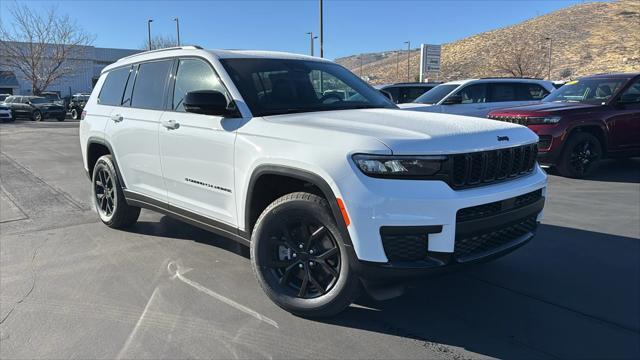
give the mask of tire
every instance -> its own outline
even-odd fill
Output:
[[[361,287],[360,281],[349,265],[349,259],[344,242],[326,200],[310,193],[297,192],[282,196],[267,207],[257,220],[251,239],[250,253],[253,270],[263,290],[272,301],[285,310],[300,316],[309,317],[329,317],[341,312],[357,298]]]
[[[582,178],[590,174],[597,165],[597,163],[602,157],[602,146],[599,140],[592,134],[584,132],[578,132],[570,136],[566,143],[556,167],[557,172],[562,176],[573,178]]]
[[[78,113],[77,109],[73,108],[70,113],[71,113],[70,116],[71,114],[71,119],[76,120],[78,120]]]
[[[41,111],[37,110],[34,110],[32,113],[31,119],[34,121],[43,121],[44,119],[42,114]]]
[[[95,207],[102,222],[111,228],[120,229],[126,228],[136,223],[140,213],[140,208],[127,205],[112,159],[112,155],[104,155],[98,159],[94,167],[92,177],[92,196]],[[101,184],[107,184],[103,187]]]

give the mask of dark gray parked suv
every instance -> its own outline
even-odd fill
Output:
[[[66,116],[66,112],[63,106],[56,104],[44,97],[32,96],[9,96],[5,101],[5,105],[11,108],[14,118],[25,117],[35,121],[41,121],[47,118],[54,118],[59,121],[64,121]]]

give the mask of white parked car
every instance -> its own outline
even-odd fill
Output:
[[[100,219],[109,227],[122,228],[135,224],[141,208],[152,209],[251,246],[251,262],[259,282],[269,298],[287,311],[306,316],[328,316],[338,313],[355,299],[362,286],[376,297],[382,298],[406,279],[502,256],[531,239],[542,216],[547,176],[535,162],[537,137],[525,127],[504,122],[398,110],[387,98],[340,65],[321,59],[294,54],[254,51],[207,51],[193,46],[145,52],[124,58],[104,69],[84,109],[79,131],[84,165],[92,181],[93,197]],[[359,100],[346,100],[335,92],[359,93]]]
[[[408,110],[472,116],[485,118],[490,111],[497,109],[522,105],[526,105],[538,102],[550,93],[555,90],[553,83],[548,81],[523,78],[485,78],[454,81],[441,84],[430,90],[410,103],[398,105],[402,108]]]

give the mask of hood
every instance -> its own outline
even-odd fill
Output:
[[[501,109],[493,111],[489,114],[494,115],[515,115],[540,114],[544,115],[567,111],[586,110],[590,110],[599,106],[597,105],[580,103],[560,102],[541,102],[535,104]]]
[[[537,136],[527,128],[520,125],[486,119],[444,114],[404,111],[396,109],[358,109],[350,110],[289,114],[263,117],[266,121],[298,127],[312,128],[325,131],[345,132],[351,134],[374,138],[385,144],[395,154],[448,154],[495,149],[537,142]],[[300,134],[296,130],[290,133]],[[504,138],[498,142],[498,137]]]

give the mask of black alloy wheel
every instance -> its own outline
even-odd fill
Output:
[[[108,218],[112,216],[116,206],[116,192],[114,182],[107,169],[99,169],[94,182],[94,190],[97,208],[101,215]]]
[[[273,275],[285,292],[297,297],[305,299],[315,298],[323,295],[330,291],[339,278],[341,262],[340,250],[335,239],[325,226],[314,220],[300,219],[290,219],[269,236],[271,261],[269,266]]]
[[[560,175],[572,178],[582,178],[588,175],[594,168],[597,162],[602,158],[603,154],[602,146],[599,140],[592,134],[584,132],[580,132],[572,135],[568,140],[557,167],[557,169]]]
[[[33,120],[38,122],[43,120],[43,116],[41,112],[42,111],[36,110],[32,113],[32,118]]]

